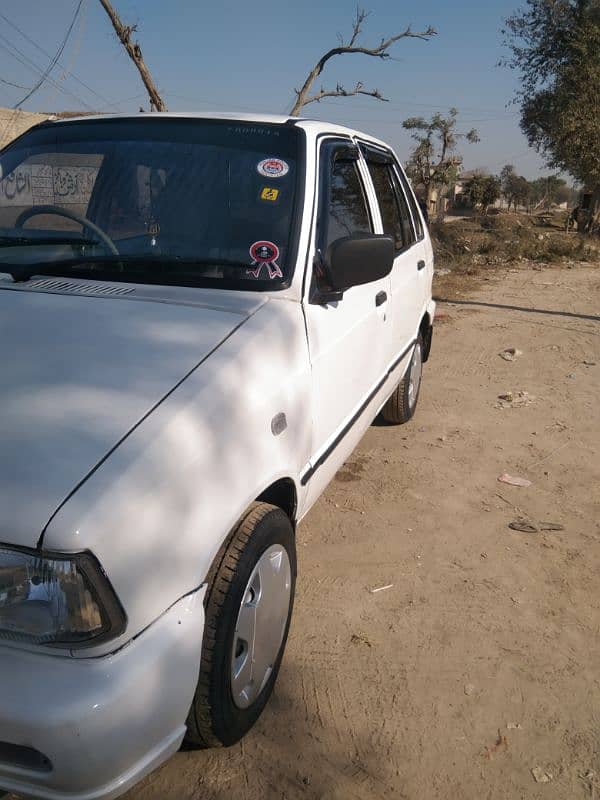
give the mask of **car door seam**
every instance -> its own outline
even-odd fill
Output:
[[[385,384],[388,378],[404,358],[415,345],[417,340],[413,339],[400,355],[396,357],[383,376],[374,387],[358,409],[331,442],[320,456],[315,460],[301,477],[300,483],[304,487],[319,468],[329,457],[358,420],[371,402]]]

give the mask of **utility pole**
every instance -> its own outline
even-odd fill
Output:
[[[167,111],[166,105],[159,93],[155,85],[150,72],[143,59],[141,49],[137,41],[132,41],[131,35],[137,30],[137,26],[128,26],[124,25],[109,0],[99,0],[110,19],[116,34],[134,63],[148,92],[151,111]]]

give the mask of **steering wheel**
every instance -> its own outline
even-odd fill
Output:
[[[119,255],[117,248],[111,238],[92,222],[83,216],[73,211],[54,205],[37,205],[25,210],[18,216],[15,222],[15,227],[23,227],[24,223],[33,217],[42,214],[52,214],[70,219],[76,222],[96,235],[107,250],[114,255]]]

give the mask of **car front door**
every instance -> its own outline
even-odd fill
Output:
[[[313,421],[313,454],[309,468],[303,477],[303,483],[309,483],[307,503],[312,503],[357,443],[372,417],[371,403],[376,402],[389,357],[392,325],[389,307],[391,280],[389,275],[345,290],[341,298],[328,291],[327,281],[321,266],[329,245],[340,237],[379,232],[378,210],[369,204],[365,168],[357,146],[349,140],[332,139],[321,142],[319,157],[319,183],[315,238],[315,254],[311,279],[304,305],[312,373]],[[369,264],[365,262],[364,269],[369,271]]]

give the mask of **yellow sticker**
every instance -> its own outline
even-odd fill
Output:
[[[275,188],[269,187],[263,187],[261,191],[260,196],[261,200],[276,202],[279,196],[280,190]]]

